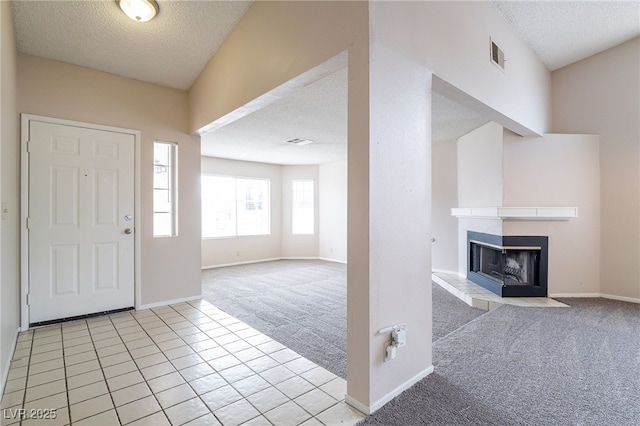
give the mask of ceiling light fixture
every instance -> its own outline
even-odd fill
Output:
[[[311,140],[299,138],[296,138],[285,141],[285,143],[286,143],[298,146],[308,145],[314,142]]]
[[[146,22],[154,18],[159,11],[159,6],[155,0],[116,0],[116,1],[121,9],[128,17],[137,22]]]

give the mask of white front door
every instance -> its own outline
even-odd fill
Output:
[[[135,140],[133,135],[74,126],[49,123],[31,120],[29,124],[29,194],[28,231],[29,245],[29,324],[134,306],[134,154]]]

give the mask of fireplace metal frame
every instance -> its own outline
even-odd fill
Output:
[[[467,279],[476,283],[490,291],[502,297],[547,297],[548,277],[548,237],[544,236],[501,236],[471,231],[467,231]],[[482,274],[473,271],[473,262],[471,248],[471,243],[473,243],[500,250],[521,250],[539,250],[539,257],[536,274],[538,281],[530,285],[507,285],[486,277]]]

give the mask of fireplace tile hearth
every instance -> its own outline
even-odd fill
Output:
[[[432,277],[433,281],[466,303],[470,306],[485,310],[490,310],[504,304],[526,307],[567,307],[569,306],[551,298],[545,297],[501,297],[486,289],[456,274],[440,272],[433,272]]]

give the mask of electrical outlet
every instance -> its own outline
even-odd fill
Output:
[[[385,356],[384,360],[385,362],[393,360],[396,356],[397,347],[392,344],[392,341],[389,341],[385,342]]]

